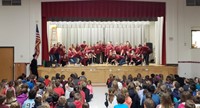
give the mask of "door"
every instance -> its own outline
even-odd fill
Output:
[[[14,79],[14,47],[0,47],[0,81],[3,79],[8,79],[6,80],[10,81]]]

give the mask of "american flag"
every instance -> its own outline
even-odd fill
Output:
[[[40,43],[41,43],[39,31],[37,23],[36,25],[36,35],[35,48],[35,53],[38,57],[40,53]]]

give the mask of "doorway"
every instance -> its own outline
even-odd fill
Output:
[[[6,80],[10,81],[14,79],[14,47],[0,47],[0,81],[3,79],[8,79]]]

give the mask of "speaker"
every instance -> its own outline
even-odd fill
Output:
[[[200,0],[186,0],[186,6],[200,6]]]
[[[147,46],[150,48],[152,54],[153,52],[153,43],[147,42],[146,45]]]
[[[21,6],[21,0],[2,0],[2,6]]]
[[[195,4],[196,0],[186,0],[186,6],[195,6]]]

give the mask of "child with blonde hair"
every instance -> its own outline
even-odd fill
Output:
[[[125,97],[125,104],[129,105],[128,106],[128,108],[131,108],[132,100],[129,95],[128,91],[126,87],[123,87],[121,90],[122,95],[126,96]]]

